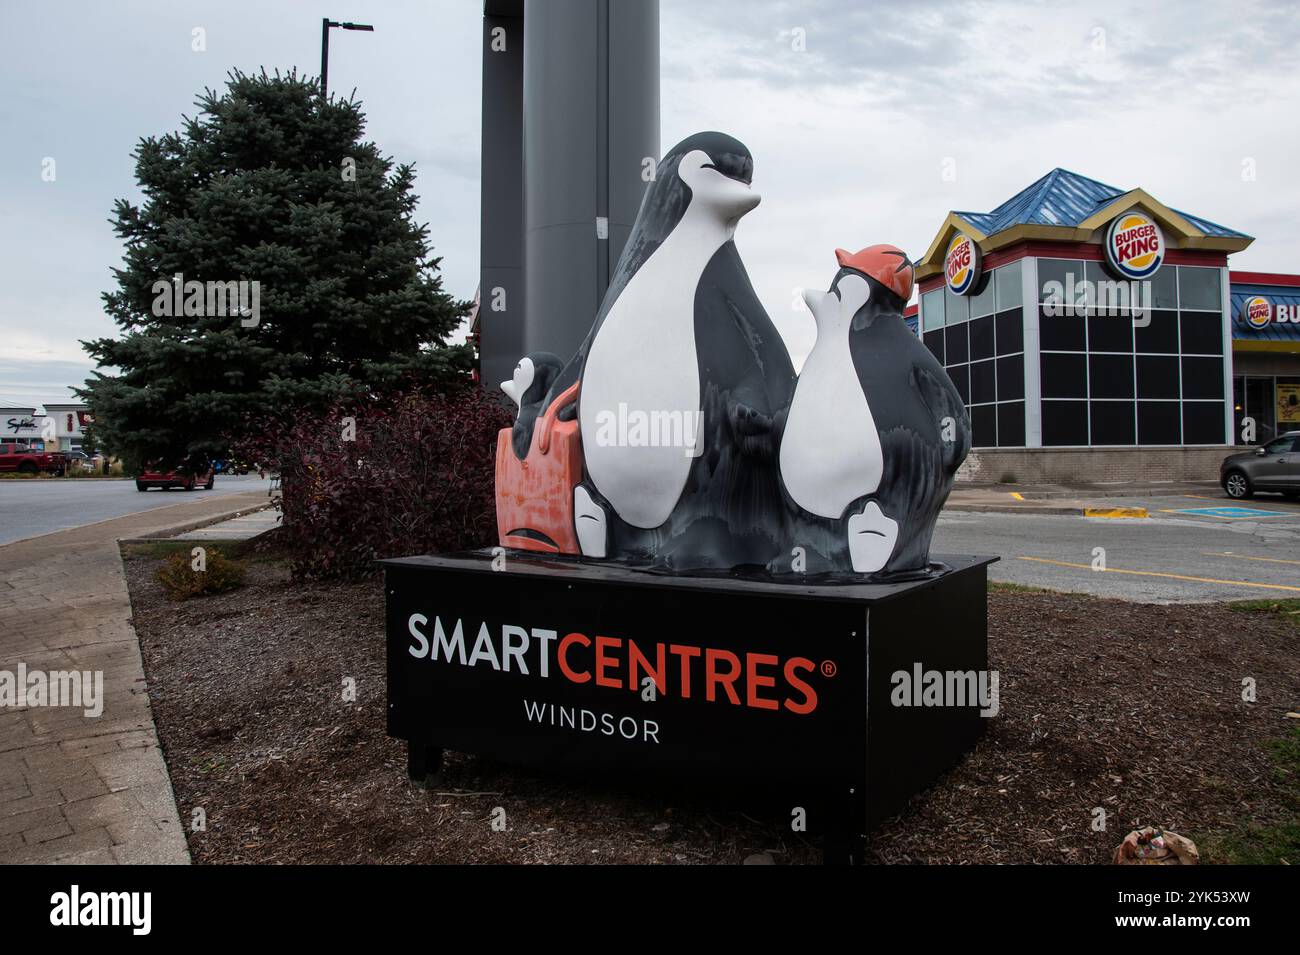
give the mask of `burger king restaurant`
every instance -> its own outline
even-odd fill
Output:
[[[970,413],[974,448],[958,479],[991,482],[1217,480],[1219,462],[1235,443],[1259,443],[1300,422],[1300,277],[1229,272],[1228,255],[1248,248],[1254,238],[1205,218],[1172,208],[1139,188],[1122,190],[1058,167],[989,212],[950,212],[917,265],[917,333],[952,378]]]

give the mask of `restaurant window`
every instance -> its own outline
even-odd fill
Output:
[[[1021,286],[1022,264],[1018,261],[989,272],[979,293],[964,302],[966,309],[959,308],[957,321],[950,318],[944,329],[941,361],[966,405],[971,418],[973,447],[1023,447],[1025,443],[1023,298]],[[945,309],[956,296],[947,295]]]
[[[1224,442],[1224,350],[1219,269],[1165,265],[1150,282],[1146,312],[1123,307],[1079,309],[1050,302],[1045,287],[1040,296],[1040,356],[1042,436],[1044,446],[1064,446],[1217,444]],[[1066,289],[1085,278],[1095,283],[1109,278],[1097,263],[1050,259],[1038,261],[1041,284],[1056,280]]]

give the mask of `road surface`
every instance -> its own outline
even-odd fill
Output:
[[[253,490],[269,491],[270,481],[256,476],[217,475],[212,491],[152,490],[138,492],[132,480],[100,479],[22,479],[0,480],[0,545],[23,539],[162,507]]]
[[[1300,506],[1272,495],[1239,502],[1210,494],[1104,500],[1105,505],[1147,507],[1149,519],[1086,518],[1079,516],[960,512],[944,511],[936,531],[931,552],[995,554],[1002,558],[989,569],[991,580],[1147,602],[1202,601],[1300,598]]]

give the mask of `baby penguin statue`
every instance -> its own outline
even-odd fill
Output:
[[[800,374],[782,436],[779,457],[781,480],[786,494],[789,552],[769,565],[775,571],[886,573],[919,572],[929,565],[929,546],[935,522],[970,445],[970,424],[962,400],[944,370],[904,322],[903,310],[913,288],[913,269],[904,252],[890,245],[875,245],[856,253],[836,250],[839,268],[827,293],[808,291],[804,297],[817,323],[817,340]]]

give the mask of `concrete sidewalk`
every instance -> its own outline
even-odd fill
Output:
[[[1183,495],[1222,496],[1216,482],[1124,482],[1126,483],[1065,485],[955,484],[944,509],[950,511],[1079,515],[1102,517],[1147,517],[1144,508],[1116,507],[1107,499]]]
[[[0,863],[188,863],[187,846],[155,730],[117,542],[121,538],[146,537],[231,517],[267,501],[263,490],[177,504],[0,546],[0,670],[16,676],[20,663],[28,671],[95,671],[103,673],[102,715],[88,718],[79,706],[0,707]]]

